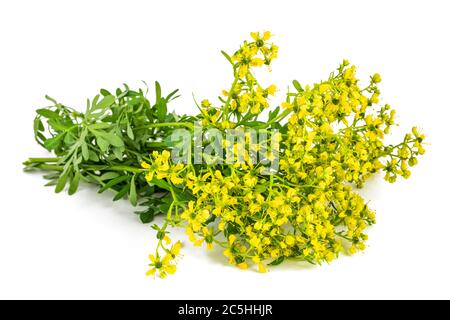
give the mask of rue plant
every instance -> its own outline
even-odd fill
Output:
[[[305,261],[315,264],[332,261],[344,252],[351,254],[365,249],[366,228],[375,223],[375,213],[354,189],[363,187],[365,182],[376,173],[383,172],[385,180],[392,183],[399,177],[409,178],[411,166],[416,165],[418,156],[424,154],[424,135],[415,127],[398,144],[386,144],[383,140],[395,123],[395,111],[387,104],[379,105],[381,76],[373,74],[363,89],[356,77],[356,68],[345,59],[325,81],[304,87],[297,81],[293,81],[294,92],[287,92],[285,101],[279,106],[272,106],[270,99],[278,92],[275,85],[263,87],[255,76],[254,69],[268,67],[277,56],[278,47],[270,42],[271,33],[251,33],[251,40],[244,42],[234,54],[222,53],[229,62],[233,77],[230,87],[224,90],[216,103],[205,99],[198,106],[200,112],[195,116],[180,116],[167,112],[167,104],[176,97],[177,90],[163,97],[159,83],[155,85],[156,99],[153,105],[142,90],[119,89],[113,94],[105,90],[89,102],[83,114],[48,98],[54,105],[38,110],[34,130],[37,142],[55,154],[55,158],[31,158],[24,163],[27,170],[44,170],[50,172],[46,177],[59,193],[68,185],[69,194],[75,193],[80,181],[97,184],[100,192],[114,190],[114,201],[128,196],[131,203],[144,208],[139,214],[142,221],[149,224],[156,215],[164,214],[164,222],[152,225],[158,240],[155,253],[150,255],[150,275],[166,276],[175,272],[181,246],[181,241],[171,243],[168,227],[182,227],[195,246],[220,247],[230,263],[244,270],[253,264],[261,272],[265,272],[268,265],[278,265],[288,260]],[[205,151],[210,150],[212,141],[207,136],[199,144],[195,131],[200,124],[202,132],[213,129],[226,135],[243,129],[243,139],[220,141],[219,149],[235,151],[232,158],[226,161]],[[196,142],[194,148],[189,147],[186,162],[175,161],[173,155],[179,144],[170,137],[180,128]],[[254,130],[264,133],[264,140],[255,140]],[[276,161],[276,171],[272,165]]]

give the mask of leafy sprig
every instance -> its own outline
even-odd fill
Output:
[[[114,94],[104,89],[91,100],[87,100],[85,112],[81,113],[56,101],[50,97],[45,97],[53,104],[45,108],[38,109],[34,124],[34,132],[36,141],[47,150],[55,154],[56,158],[30,158],[24,164],[27,170],[57,171],[44,177],[50,181],[47,185],[54,186],[57,194],[67,188],[69,194],[74,194],[78,189],[80,181],[85,181],[99,186],[99,194],[109,189],[115,192],[114,201],[127,197],[133,206],[137,206],[140,198],[144,195],[146,200],[141,204],[148,208],[140,213],[142,222],[149,223],[156,214],[163,212],[165,199],[169,192],[156,184],[150,186],[140,174],[143,170],[139,168],[142,161],[148,160],[147,155],[153,150],[160,150],[168,147],[166,139],[174,129],[180,126],[191,128],[188,123],[193,123],[194,118],[189,116],[179,116],[168,111],[168,104],[178,97],[178,89],[163,97],[160,84],[155,82],[155,100],[153,105],[147,97],[148,90],[132,90],[126,85],[116,90]]]

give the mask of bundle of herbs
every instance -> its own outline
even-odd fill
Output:
[[[415,127],[397,144],[386,144],[383,140],[395,123],[395,111],[387,104],[379,105],[380,74],[371,75],[367,86],[362,89],[354,67],[345,59],[325,81],[304,88],[298,81],[293,81],[294,92],[287,92],[285,101],[279,106],[271,107],[271,98],[277,91],[275,84],[264,88],[254,76],[254,69],[269,65],[277,57],[278,47],[270,42],[271,32],[251,33],[252,39],[243,43],[233,55],[222,52],[232,67],[233,81],[229,89],[223,91],[216,104],[204,99],[198,107],[201,112],[195,116],[180,116],[168,112],[167,104],[176,98],[177,90],[163,97],[159,83],[155,84],[155,101],[152,105],[143,90],[117,89],[114,95],[105,90],[88,102],[84,114],[50,99],[52,106],[38,110],[34,125],[35,140],[47,150],[54,153],[55,158],[31,158],[24,163],[27,170],[42,170],[50,172],[45,177],[58,193],[68,187],[69,194],[75,193],[81,180],[99,186],[99,192],[113,190],[115,201],[127,197],[132,205],[144,207],[139,213],[142,221],[149,224],[158,213],[165,215],[162,225],[152,225],[158,240],[155,253],[150,255],[150,268],[147,274],[164,277],[175,272],[181,246],[181,241],[173,243],[167,227],[182,227],[194,245],[212,249],[216,246],[222,247],[229,263],[245,269],[254,264],[260,272],[266,272],[266,265],[278,265],[288,260],[305,261],[315,264],[330,262],[344,252],[351,254],[365,249],[367,227],[375,223],[375,213],[355,190],[362,187],[373,175],[383,171],[387,181],[393,183],[398,177],[409,178],[411,166],[416,165],[418,156],[424,154],[424,135]]]

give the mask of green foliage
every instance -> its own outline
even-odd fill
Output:
[[[155,99],[152,104],[147,97],[148,90],[132,90],[127,85],[116,90],[114,94],[104,88],[91,100],[87,100],[85,112],[81,113],[47,96],[46,99],[52,102],[50,106],[38,109],[34,123],[34,132],[36,141],[47,150],[55,154],[56,158],[31,158],[24,163],[27,170],[38,169],[58,172],[47,176],[49,186],[55,186],[55,192],[62,192],[68,185],[68,192],[71,196],[77,191],[81,180],[98,185],[100,193],[109,190],[115,193],[114,201],[127,197],[133,206],[137,206],[141,195],[150,193],[167,194],[166,188],[157,185],[151,188],[141,175],[140,163],[154,150],[160,150],[166,146],[163,142],[174,129],[171,124],[178,121],[193,122],[193,118],[186,116],[178,117],[168,111],[168,104],[177,97],[178,90],[173,91],[164,97],[160,84],[155,82]],[[156,211],[152,209],[140,218],[145,222],[150,222]],[[145,205],[158,205],[159,199],[154,203],[148,203]]]

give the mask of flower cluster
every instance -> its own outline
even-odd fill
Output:
[[[174,166],[170,166],[169,162],[171,155],[170,151],[165,150],[161,152],[155,151],[151,155],[153,161],[149,165],[146,161],[141,162],[141,167],[146,169],[146,180],[151,181],[155,178],[161,180],[167,178],[175,185],[181,184],[183,181],[179,176],[180,171],[182,171],[184,167],[183,163],[179,163]]]
[[[201,104],[201,109],[203,121],[203,125],[209,125],[224,129],[234,128],[241,123],[247,122],[255,118],[265,109],[269,108],[269,97],[274,96],[277,89],[273,84],[267,87],[262,87],[258,82],[251,72],[253,68],[265,65],[269,68],[273,59],[277,58],[278,46],[268,42],[271,36],[270,32],[261,33],[251,33],[254,42],[244,42],[240,49],[234,53],[231,57],[224,53],[233,67],[234,75],[234,80],[229,90],[223,90],[220,100],[223,104],[221,107],[215,107],[207,100],[203,100]]]
[[[191,165],[172,163],[169,151],[155,152],[152,156],[152,162],[141,164],[147,173],[146,179],[151,183],[156,179],[164,180],[173,199],[165,225],[159,232],[161,245],[167,224],[183,227],[193,244],[211,249],[215,246],[221,247],[230,264],[246,270],[252,263],[261,272],[265,272],[268,265],[277,265],[286,260],[306,261],[312,263],[330,262],[344,252],[351,254],[365,249],[366,228],[375,223],[375,214],[355,189],[362,187],[369,178],[380,171],[384,171],[386,180],[393,183],[399,175],[407,179],[410,175],[410,167],[417,164],[417,157],[425,152],[423,147],[424,135],[415,128],[398,145],[385,145],[383,140],[394,124],[395,112],[389,105],[379,105],[380,74],[373,75],[368,86],[362,89],[356,75],[356,68],[344,60],[326,81],[304,88],[294,80],[295,93],[288,93],[285,103],[270,112],[268,122],[257,121],[263,111],[269,107],[269,97],[275,94],[276,86],[261,87],[252,72],[252,68],[270,64],[277,55],[278,47],[268,42],[271,33],[251,33],[254,42],[245,42],[238,51],[231,56],[225,55],[233,66],[234,78],[231,88],[220,97],[221,105],[215,108],[207,99],[201,102],[199,118],[205,126],[228,130],[237,128],[254,127],[268,131],[278,129],[278,133],[268,135],[268,140],[278,139],[280,144],[279,171],[263,175],[262,163]],[[157,268],[162,276],[174,270],[169,250],[163,248],[169,256],[161,259],[158,254],[151,256],[153,275]],[[250,144],[246,138],[244,148]]]
[[[165,248],[161,243],[157,246],[161,246],[166,252],[163,258],[157,252],[156,256],[154,255],[148,255],[151,262],[149,265],[152,268],[147,271],[147,276],[154,276],[158,273],[161,278],[165,278],[169,274],[174,274],[176,271],[176,267],[175,263],[176,259],[179,255],[181,247],[181,242],[177,241],[170,249]],[[165,240],[167,244],[171,242],[169,237],[165,236]]]

